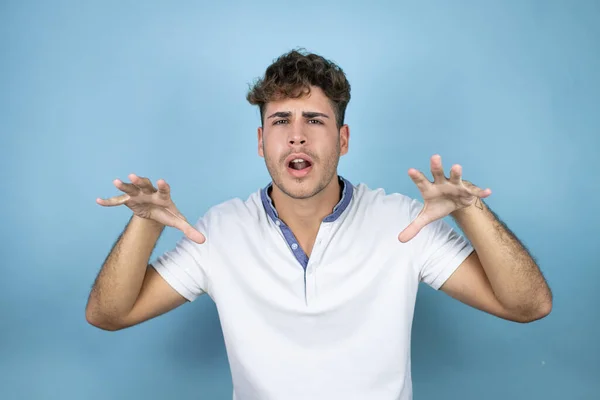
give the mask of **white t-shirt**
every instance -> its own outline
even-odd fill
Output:
[[[297,244],[293,234],[278,216],[268,195],[269,186],[252,194],[245,200],[233,199],[213,207],[194,225],[208,240],[200,246],[183,236],[174,249],[158,257],[153,266],[170,285],[191,302],[205,292],[215,301],[223,331],[234,389],[233,400],[412,400],[410,342],[414,308],[419,282],[424,282],[437,290],[473,250],[469,242],[442,219],[431,223],[409,242],[401,243],[397,236],[419,213],[422,203],[401,194],[387,194],[381,189],[373,190],[362,184],[355,186],[342,177],[343,195],[333,212],[321,224],[310,259]]]

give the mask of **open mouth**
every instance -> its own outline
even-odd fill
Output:
[[[312,167],[312,161],[307,157],[303,157],[299,155],[297,156],[292,156],[287,165],[287,170],[292,176],[296,178],[300,178],[304,177],[311,171]]]
[[[288,167],[294,170],[300,171],[310,167],[312,164],[307,160],[300,158],[296,158],[289,162]]]

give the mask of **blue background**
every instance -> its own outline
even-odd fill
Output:
[[[340,173],[351,181],[419,197],[406,172],[412,166],[428,172],[429,156],[440,152],[447,169],[453,163],[463,164],[465,179],[494,190],[488,203],[535,254],[555,294],[554,310],[547,319],[527,325],[506,322],[467,307],[423,285],[419,294],[414,324],[413,367],[415,399],[598,399],[600,388],[600,350],[598,213],[600,136],[600,2],[537,1],[313,2],[260,1],[251,2],[3,1],[0,5],[0,202],[0,244],[2,251],[0,286],[0,399],[230,399],[232,387],[218,316],[208,296],[147,323],[116,333],[103,332],[85,323],[84,308],[93,279],[130,214],[128,208],[104,209],[94,199],[118,193],[111,182],[132,172],[170,182],[177,206],[192,221],[214,204],[235,197],[244,197],[268,182],[269,176],[256,148],[258,111],[244,100],[248,85],[279,55],[295,47],[305,47],[339,63],[351,79],[353,97],[346,116],[351,128],[350,153],[341,160]],[[180,232],[168,229],[159,242],[153,257],[175,244]]]

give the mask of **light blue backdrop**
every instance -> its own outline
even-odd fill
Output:
[[[419,294],[414,325],[413,364],[415,399],[571,399],[600,399],[599,226],[600,84],[600,3],[591,1],[552,1],[302,2],[261,1],[247,2],[129,2],[4,1],[0,6],[0,137],[1,158],[0,399],[230,399],[232,386],[217,314],[208,296],[141,326],[115,333],[103,332],[85,323],[84,308],[90,287],[101,263],[130,216],[127,208],[106,209],[96,205],[95,198],[116,194],[112,180],[132,172],[170,182],[177,205],[193,221],[212,205],[233,197],[244,197],[268,182],[267,172],[256,151],[257,110],[245,102],[246,88],[276,56],[301,45],[338,62],[350,76],[353,97],[347,113],[351,131],[350,153],[343,159],[339,172],[354,182],[419,196],[406,172],[411,166],[427,171],[429,156],[440,152],[446,165],[462,163],[466,179],[494,190],[488,203],[534,252],[556,296],[552,315],[529,326],[506,322],[476,311],[424,286]],[[169,229],[159,241],[157,253],[172,247],[180,233]]]

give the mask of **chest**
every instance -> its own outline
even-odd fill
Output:
[[[418,278],[409,247],[398,243],[396,231],[374,233],[369,231],[350,232],[339,228],[333,224],[324,224],[308,243],[312,244],[310,255],[306,254],[300,241],[287,229],[238,233],[239,237],[232,241],[238,244],[232,249],[215,249],[211,277],[212,297],[218,305],[234,307],[241,302],[248,304],[252,303],[283,313],[306,313],[355,308],[358,303],[396,300],[407,294],[412,295],[418,283]]]

